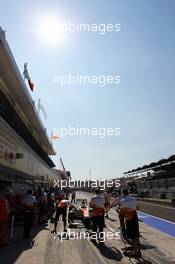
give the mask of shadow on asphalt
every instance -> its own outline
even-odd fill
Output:
[[[155,249],[156,249],[156,247],[150,244],[148,245],[149,244],[145,245],[141,244],[140,247],[141,250]],[[127,251],[132,249],[132,247],[130,246],[125,246],[127,247],[120,249],[123,251]]]
[[[131,253],[130,249],[131,249],[129,246],[127,251],[127,247],[124,253],[125,257],[128,257],[129,263],[133,264],[137,264],[135,263],[140,264],[153,264],[156,262],[152,262],[148,260],[142,256],[139,258],[135,258],[129,257],[128,252],[129,254],[128,249]]]
[[[117,219],[112,218],[108,217],[108,221],[109,220],[112,222],[117,222]]]
[[[141,250],[155,249],[156,249],[156,247],[150,244],[143,244],[145,245],[141,244],[140,246]]]
[[[23,240],[23,226],[16,226],[15,230],[14,232],[16,233],[14,239],[9,246],[5,247],[0,249],[0,263],[3,264],[14,264],[15,262],[20,256],[23,252],[30,249],[34,246],[35,242],[35,236],[42,230],[48,229],[46,228],[47,224],[41,224],[43,225],[38,225],[32,229],[31,236],[29,239],[25,240]]]
[[[93,243],[99,250],[102,255],[106,258],[117,261],[121,261],[121,260],[123,257],[122,252],[121,254],[120,250],[119,250],[114,247],[109,247],[104,244],[105,245],[100,246],[97,242],[93,242]]]
[[[151,262],[143,258],[137,259],[137,262],[133,259],[130,258],[129,261],[129,263],[133,264],[137,264],[135,263],[140,264],[152,264],[156,262]]]
[[[156,262],[152,262],[147,260],[143,258],[140,259],[140,261],[139,259],[137,263],[140,264],[152,264]]]

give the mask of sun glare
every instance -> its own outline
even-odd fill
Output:
[[[38,20],[37,24],[38,24],[36,28],[39,39],[43,42],[48,45],[56,45],[60,43],[63,43],[65,39],[65,32],[62,31],[60,26],[63,22],[58,17],[52,16],[44,16],[39,19]]]

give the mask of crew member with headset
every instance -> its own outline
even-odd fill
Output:
[[[100,244],[103,244],[104,242],[104,235],[103,231],[104,225],[104,215],[105,199],[103,195],[102,195],[100,190],[98,188],[96,191],[96,196],[92,198],[89,204],[90,207],[93,208],[92,215],[92,236],[91,240],[94,241],[96,240],[97,234],[98,232],[98,237]],[[95,235],[95,239],[94,237]]]
[[[56,212],[54,224],[54,229],[50,232],[52,233],[56,233],[57,227],[57,223],[59,220],[60,216],[62,216],[62,219],[64,227],[64,232],[67,232],[66,226],[67,224],[67,209],[69,206],[73,206],[71,202],[68,200],[63,198],[62,200],[58,202]]]
[[[118,214],[119,221],[120,225],[120,229],[121,235],[125,241],[126,239],[127,241],[126,230],[126,229],[124,217],[123,213],[121,209],[121,201],[123,198],[123,197],[122,193],[120,189],[118,189],[117,192],[117,197],[113,202],[111,205],[111,208],[115,209]]]
[[[137,206],[135,198],[130,196],[128,191],[129,190],[125,189],[123,191],[123,198],[121,201],[121,213],[123,213],[125,220],[127,235],[127,239],[131,239],[132,241],[133,251],[130,255],[130,257],[139,258],[141,257],[140,247],[139,236],[139,226],[137,212]]]

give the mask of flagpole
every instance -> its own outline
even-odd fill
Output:
[[[38,115],[40,112],[40,98],[38,98]]]

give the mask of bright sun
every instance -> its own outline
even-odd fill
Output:
[[[65,32],[62,31],[60,25],[64,23],[57,17],[53,15],[54,16],[50,16],[46,15],[48,16],[44,16],[38,19],[36,30],[37,30],[37,34],[40,40],[46,44],[52,45],[56,45],[64,42],[65,38]]]

